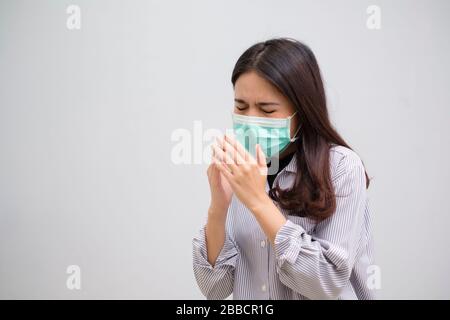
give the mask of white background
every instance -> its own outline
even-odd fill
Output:
[[[293,37],[306,43],[315,53],[321,67],[328,93],[330,114],[337,129],[361,157],[372,180],[369,192],[376,246],[376,258],[382,273],[381,298],[450,298],[449,203],[449,111],[450,1],[440,1],[331,1],[205,1],[80,1],[2,1],[0,5],[0,298],[126,299],[137,298],[163,299],[202,298],[193,277],[191,254],[191,239],[204,222],[209,200],[209,191],[205,172],[207,164],[175,165],[171,160],[172,134],[178,127],[193,131],[194,120],[201,120],[204,128],[230,129],[233,93],[230,79],[233,66],[240,54],[255,42],[279,36]],[[73,264],[81,266],[82,290],[68,290],[66,268]],[[81,30],[68,30],[66,9],[71,3],[81,7]],[[369,30],[366,25],[368,5],[381,7],[381,30]]]

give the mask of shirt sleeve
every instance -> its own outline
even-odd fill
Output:
[[[346,155],[340,160],[337,171],[343,173],[333,179],[334,190],[336,195],[336,210],[332,216],[318,223],[312,235],[308,234],[301,226],[289,220],[280,228],[275,237],[274,248],[277,265],[277,272],[281,282],[295,291],[310,299],[337,299],[348,284],[356,257],[358,244],[363,230],[364,210],[366,199],[366,186],[365,171],[361,160],[355,155]]]
[[[234,271],[238,255],[238,251],[236,246],[229,234],[229,230],[226,230],[225,241],[213,267],[207,260],[206,232],[206,223],[201,229],[198,234],[193,240],[193,268],[195,277],[198,285],[203,295],[208,299],[225,299],[233,292],[234,276]]]

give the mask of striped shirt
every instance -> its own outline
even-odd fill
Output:
[[[332,216],[318,223],[310,218],[290,215],[274,202],[288,221],[277,231],[273,247],[253,215],[234,194],[227,213],[225,242],[213,267],[207,260],[207,249],[205,235],[206,222],[193,239],[193,271],[200,290],[207,299],[225,299],[232,293],[234,299],[286,299],[375,299],[375,292],[367,286],[369,266],[373,265],[373,240],[371,229],[369,202],[367,193],[364,167],[358,155],[351,149],[333,144],[330,150],[330,163],[331,177],[336,197],[336,210]],[[296,172],[296,156],[289,163],[276,177],[274,185],[278,182],[283,189],[293,185]],[[270,189],[266,181],[266,193]]]

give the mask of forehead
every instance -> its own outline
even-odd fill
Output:
[[[254,71],[248,71],[250,72],[243,73],[237,80],[234,87],[235,93],[235,97],[239,99],[250,100],[259,100],[257,101],[271,100],[275,99],[280,100],[284,98],[277,88],[273,85],[267,80],[260,76]]]

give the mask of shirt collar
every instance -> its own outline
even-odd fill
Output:
[[[288,172],[291,172],[296,173],[297,171],[297,155],[295,154],[292,158],[288,164],[284,169]]]
[[[281,171],[285,171],[295,173],[297,172],[297,157],[294,153],[294,155],[289,162]]]

